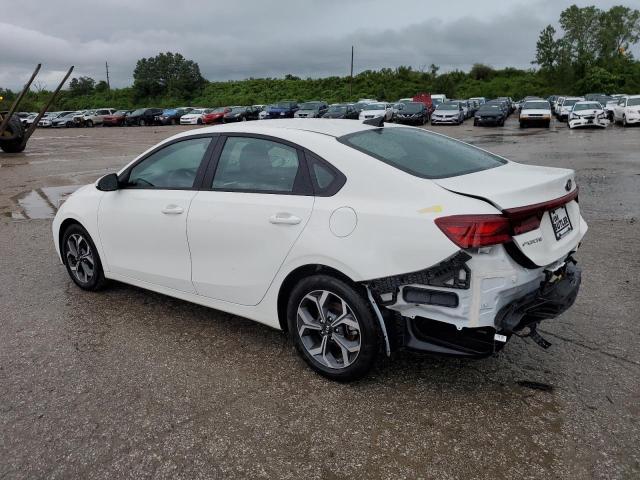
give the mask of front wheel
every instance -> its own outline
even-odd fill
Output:
[[[90,128],[94,126],[94,124],[92,120],[87,120],[85,124],[85,126]]]
[[[100,259],[96,248],[89,234],[83,227],[78,224],[73,224],[65,230],[60,247],[63,261],[67,269],[68,274],[77,286],[84,290],[95,291],[100,289],[104,286],[106,282]]]
[[[316,275],[303,279],[293,290],[288,301],[287,316],[289,332],[298,352],[312,369],[330,379],[340,381],[352,381],[363,377],[373,365],[380,349],[379,328],[376,318],[368,301],[362,294],[350,285],[334,277],[323,275]]]
[[[139,120],[139,126],[146,126],[146,121],[144,119],[140,119],[142,120]]]

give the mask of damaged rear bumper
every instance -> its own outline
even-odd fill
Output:
[[[370,283],[373,292],[377,294],[377,303],[386,306],[389,314],[387,323],[394,349],[404,348],[440,354],[473,357],[487,356],[499,351],[513,335],[528,328],[534,331],[539,321],[557,317],[573,305],[580,287],[581,271],[571,256],[551,267],[530,270],[508,263],[500,273],[483,271],[483,264],[495,263],[494,255],[503,257],[499,250],[487,255],[468,255],[462,252],[426,271],[390,279],[381,279]],[[380,293],[393,291],[393,295]],[[537,338],[534,332],[532,338]]]
[[[577,297],[581,282],[581,269],[572,264],[566,264],[559,278],[545,280],[538,289],[511,302],[500,309],[494,327],[465,328],[459,329],[452,325],[421,317],[404,318],[401,323],[400,342],[402,346],[415,350],[448,355],[478,357],[490,355],[500,350],[514,333],[520,332],[527,327],[534,329],[540,321],[557,317],[573,305]]]

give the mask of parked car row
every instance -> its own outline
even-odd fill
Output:
[[[598,93],[588,94],[583,97],[553,95],[545,99],[530,95],[515,103],[511,97],[455,99],[449,99],[443,94],[420,93],[410,98],[403,98],[393,103],[369,98],[361,99],[357,102],[329,104],[320,100],[301,102],[286,100],[268,105],[232,106],[212,108],[178,107],[165,109],[161,108],[143,108],[135,110],[117,110],[113,108],[104,108],[76,111],[47,112],[38,123],[38,127],[68,127],[176,125],[202,125],[282,118],[323,118],[365,120],[381,117],[386,121],[412,125],[423,125],[429,122],[433,125],[459,125],[472,117],[474,126],[503,126],[507,118],[517,110],[520,127],[536,126],[549,127],[553,115],[571,128],[586,126],[604,127],[612,121],[625,126],[640,123],[640,95],[609,95]],[[28,112],[19,112],[24,127],[30,126],[38,115]]]

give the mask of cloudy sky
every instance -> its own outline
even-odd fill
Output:
[[[40,79],[46,86],[53,87],[68,65],[76,65],[74,76],[88,75],[98,80],[105,78],[104,63],[109,62],[112,87],[132,84],[132,73],[137,60],[164,51],[178,52],[198,62],[204,76],[211,80],[240,79],[250,77],[283,76],[287,73],[314,77],[348,74],[351,44],[355,46],[355,71],[409,65],[422,69],[435,62],[442,70],[465,69],[477,61],[497,67],[510,66],[529,68],[538,34],[547,23],[555,24],[562,10],[575,2],[580,6],[595,4],[604,9],[616,4],[638,5],[638,0],[482,0],[191,0],[187,1],[145,0],[0,0],[0,87],[16,88],[22,85],[37,62],[44,63]]]

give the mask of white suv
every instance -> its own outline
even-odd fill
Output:
[[[640,95],[633,95],[631,96],[621,97],[613,107],[613,119],[615,123],[620,123],[624,126],[640,123]]]

